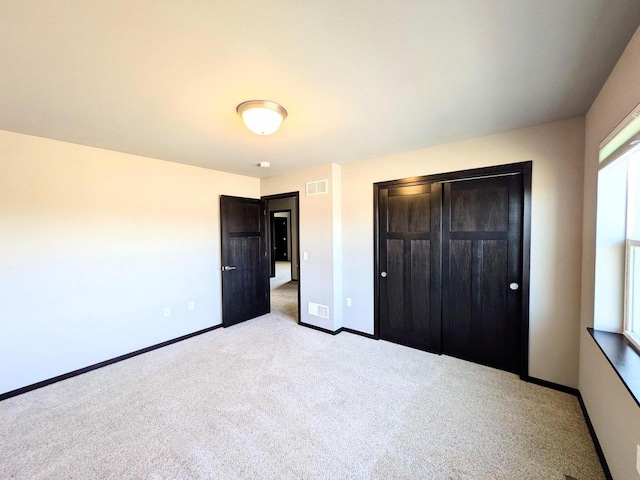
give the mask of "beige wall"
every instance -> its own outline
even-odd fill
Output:
[[[334,231],[334,215],[333,200],[334,196],[333,173],[336,167],[330,164],[261,180],[261,195],[265,196],[299,191],[300,253],[300,271],[301,321],[316,326],[333,331],[339,328],[339,319],[336,314],[334,302],[334,249],[333,245]],[[320,195],[306,196],[306,182],[328,179],[329,193]],[[326,319],[308,314],[308,302],[329,306],[330,318]],[[308,255],[308,260],[303,259],[305,251]]]
[[[576,118],[494,135],[342,166],[343,296],[352,298],[352,307],[344,307],[343,323],[345,327],[373,334],[373,182],[533,160],[532,200],[530,354],[529,375],[572,387],[578,386],[580,275],[581,262],[582,192],[584,135],[584,118]]]
[[[0,394],[17,388],[221,323],[219,194],[259,197],[259,180],[251,178],[30,136],[0,130]],[[162,309],[171,307],[171,316],[165,319]],[[195,302],[195,311],[188,311],[189,301]]]
[[[216,324],[220,323],[219,229],[218,195],[255,196],[300,191],[300,253],[308,252],[308,260],[301,260],[302,321],[334,331],[342,326],[369,333],[373,332],[373,182],[533,159],[533,195],[530,375],[570,386],[577,386],[577,321],[581,196],[583,120],[574,119],[343,166],[332,164],[261,180],[6,132],[0,133],[2,171],[1,224],[4,246],[1,254],[4,282],[11,282],[11,288],[3,288],[5,311],[15,320],[1,324],[2,351],[27,367],[6,374],[2,392]],[[329,179],[328,195],[305,196],[305,182]],[[308,301],[330,306],[329,320],[307,314]],[[161,315],[165,305],[173,308],[169,320]],[[188,301],[196,301],[196,311],[185,311]],[[353,299],[352,307],[344,307],[346,296]],[[51,338],[50,347],[41,348]]]
[[[640,102],[640,29],[635,34],[586,116],[583,229],[582,288],[580,342],[580,390],[614,479],[627,480],[640,478],[635,466],[636,458],[636,445],[640,443],[640,411],[611,367],[605,360],[585,328],[594,323],[595,237],[597,191],[598,145]]]

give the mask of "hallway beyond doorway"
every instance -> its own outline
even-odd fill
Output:
[[[297,322],[298,316],[298,281],[291,281],[291,262],[285,261],[277,261],[275,264],[275,277],[270,279],[271,313],[279,314]]]

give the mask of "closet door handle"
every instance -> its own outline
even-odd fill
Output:
[[[382,278],[386,278],[387,277],[387,273],[384,271],[383,272],[382,271],[380,275]]]
[[[514,282],[510,284],[509,287],[511,290],[515,291],[519,289],[519,284],[515,282]]]

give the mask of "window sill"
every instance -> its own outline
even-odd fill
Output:
[[[618,375],[638,406],[640,406],[640,354],[632,345],[623,334],[601,331],[588,328],[590,334],[613,368]]]

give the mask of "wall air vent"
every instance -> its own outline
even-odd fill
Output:
[[[328,193],[328,180],[323,180],[311,182],[306,182],[306,192],[308,196],[313,195],[325,194]]]
[[[329,307],[327,306],[309,302],[308,305],[308,314],[311,315],[327,319],[329,318]]]

